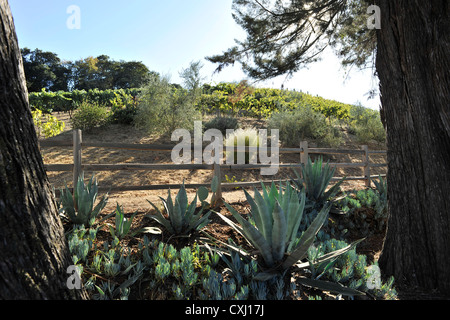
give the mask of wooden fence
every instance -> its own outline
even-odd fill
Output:
[[[223,189],[229,189],[237,187],[248,187],[260,185],[261,181],[249,182],[223,183],[221,172],[224,169],[259,169],[271,166],[260,164],[239,164],[235,165],[223,164],[215,164],[211,165],[205,164],[115,164],[85,164],[82,160],[82,148],[100,148],[134,150],[147,151],[156,151],[171,152],[174,146],[168,145],[131,144],[115,143],[83,142],[81,130],[73,130],[73,140],[63,141],[52,141],[44,140],[40,141],[40,147],[73,147],[73,164],[45,164],[45,167],[48,172],[73,172],[73,186],[76,186],[79,175],[84,171],[98,172],[107,171],[134,170],[211,170],[220,182],[218,194],[221,194]],[[345,150],[325,148],[308,148],[308,142],[300,142],[300,148],[280,148],[278,153],[283,154],[283,153],[300,154],[299,163],[283,164],[279,164],[279,168],[292,168],[299,167],[307,162],[308,158],[311,154],[319,154],[323,155],[328,154],[346,154],[361,155],[363,162],[353,163],[330,163],[331,166],[346,168],[363,168],[364,176],[347,177],[346,180],[364,180],[367,187],[371,186],[371,179],[378,178],[378,176],[371,176],[371,168],[378,167],[387,167],[386,163],[378,164],[370,163],[370,154],[386,154],[386,151],[375,151],[369,150],[368,146],[362,146],[361,150]],[[125,186],[99,187],[100,190],[113,192],[128,191],[151,190],[178,189],[181,183],[179,184],[150,185],[142,186]],[[185,188],[197,188],[201,186],[209,187],[211,183],[204,183],[202,184],[185,184]],[[272,183],[272,180],[263,182],[264,184]],[[246,151],[256,151],[247,147]],[[333,180],[340,180],[336,176]]]

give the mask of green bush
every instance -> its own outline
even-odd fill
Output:
[[[79,104],[77,109],[72,116],[71,120],[73,129],[79,129],[84,131],[88,131],[98,127],[104,126],[108,123],[110,112],[107,108],[97,103],[88,103],[87,101],[83,101],[83,102]]]
[[[239,123],[237,119],[232,117],[220,117],[220,116],[214,118],[207,122],[203,124],[204,130],[205,131],[211,129],[215,129],[220,130],[223,135],[225,136],[226,134],[226,130],[229,129],[235,130],[239,128]]]
[[[380,117],[380,113],[377,111],[362,107],[363,106],[352,106],[350,114],[351,118],[349,128],[349,132],[356,135],[359,143],[366,144],[372,141],[375,141],[379,143],[385,143],[386,139],[386,133]]]
[[[357,137],[358,141],[365,144],[373,140],[379,143],[385,143],[386,139],[386,133],[379,116],[375,118],[369,118],[365,124],[357,124],[354,129]]]
[[[269,128],[274,129],[278,129],[280,134],[280,140],[284,146],[291,147],[298,147],[301,141],[312,140],[321,146],[332,147],[338,147],[342,141],[339,130],[336,129],[328,124],[325,116],[309,107],[303,107],[290,111],[283,111],[273,114],[268,123]]]
[[[193,129],[194,121],[200,119],[200,112],[195,109],[194,104],[194,100],[187,90],[175,87],[170,84],[167,78],[155,78],[150,81],[148,85],[144,88],[142,93],[139,97],[140,101],[137,111],[137,115],[135,119],[135,124],[138,128],[146,130],[151,134],[170,134],[177,129],[185,129],[189,130]]]
[[[63,131],[65,127],[65,123],[62,121],[60,121],[55,117],[48,114],[43,115],[42,111],[36,110],[32,112],[33,121],[37,129],[37,133],[39,138],[40,138],[42,134],[45,138],[49,138],[58,135]]]
[[[366,256],[357,254],[355,248],[353,248],[340,256],[330,264],[323,262],[316,264],[310,263],[310,269],[312,278],[320,278],[335,283],[339,283],[347,287],[364,292],[369,293],[377,298],[390,300],[397,298],[397,292],[393,286],[394,280],[392,276],[384,282],[373,274],[373,269],[378,267],[376,263],[372,265],[368,265]],[[349,247],[346,242],[334,239],[330,239],[308,249],[308,260],[312,262],[320,260],[320,258],[334,251]]]
[[[37,92],[29,93],[29,101],[31,106],[33,110],[39,110],[46,114],[50,114],[54,111],[67,111],[71,109],[72,104],[71,93],[67,92],[60,91],[56,92],[46,92],[44,88],[41,92]]]

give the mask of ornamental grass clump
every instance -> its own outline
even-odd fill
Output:
[[[237,129],[232,133],[227,136],[224,141],[224,147],[228,149],[229,148],[234,148],[234,152],[225,151],[226,157],[228,162],[236,164],[243,164],[256,163],[257,159],[257,154],[256,150],[250,151],[245,150],[246,148],[251,147],[260,147],[260,137],[257,129],[253,128],[247,128],[245,129]]]

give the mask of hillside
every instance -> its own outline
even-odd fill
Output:
[[[165,171],[143,172],[138,171],[100,172],[95,173],[101,186],[139,185],[160,184],[181,184],[185,178],[186,183],[210,183],[213,172],[204,170],[192,171],[185,171]],[[175,144],[170,138],[151,135],[130,125],[116,124],[111,124],[104,127],[95,129],[90,132],[83,132],[83,142],[116,142],[134,144]],[[168,164],[172,163],[169,152],[160,152],[148,153],[140,151],[98,149],[86,148],[83,152],[83,163],[96,164],[139,163],[153,163]],[[107,210],[113,210],[117,202],[124,206],[126,210],[132,212],[136,211],[145,212],[150,208],[147,200],[157,201],[165,191],[140,191],[111,193]],[[69,164],[73,163],[71,147],[54,147],[52,148],[43,148],[42,152],[45,164]],[[259,170],[235,170],[231,172],[225,169],[222,173],[224,183],[226,175],[234,181],[250,181],[269,180],[273,177],[260,177]],[[51,183],[58,189],[67,183],[70,187],[73,174],[64,172],[49,172],[48,175]],[[65,113],[53,113],[58,119],[67,123],[63,133],[48,140],[71,140],[72,136],[69,115]],[[339,149],[361,149],[356,137],[343,129],[342,134],[344,139]],[[267,121],[261,119],[239,118],[242,127],[267,128]],[[361,162],[361,156],[337,155],[324,158],[333,162]],[[362,176],[362,168],[338,168],[335,176]],[[235,202],[245,199],[244,195],[242,190],[224,192],[224,198],[230,202]],[[299,154],[281,154],[280,163],[299,163]],[[362,181],[348,181],[341,186],[346,190],[365,187]],[[293,173],[287,169],[280,169],[274,180],[285,179]],[[368,143],[370,150],[381,150],[385,147],[375,142]],[[375,163],[385,163],[385,157],[372,155],[371,161]],[[387,173],[384,168],[372,168],[372,175]],[[94,172],[86,172],[86,178],[90,176]],[[189,194],[194,195],[194,190],[188,190]],[[311,141],[310,146],[315,147],[315,143]],[[212,117],[207,116],[205,121]]]

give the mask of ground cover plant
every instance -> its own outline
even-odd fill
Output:
[[[164,206],[152,204],[150,214],[126,214],[118,204],[114,213],[102,213],[103,205],[107,198],[103,197],[95,209],[96,213],[81,220],[66,219],[64,223],[72,257],[91,299],[169,299],[212,300],[281,299],[396,299],[393,279],[382,280],[374,276],[375,262],[368,261],[365,255],[357,254],[356,249],[361,239],[352,243],[345,239],[337,239],[324,236],[323,224],[329,217],[329,204],[325,205],[314,221],[304,230],[300,226],[306,201],[306,191],[298,192],[290,181],[262,189],[262,194],[255,188],[253,197],[246,191],[247,202],[239,205],[226,203],[219,207],[211,206],[208,191],[200,188],[190,205],[182,185],[174,203],[169,193],[167,199],[162,198]],[[80,179],[78,194],[89,193],[89,197],[78,196],[79,207],[93,207],[93,199],[99,196],[93,179],[85,186]],[[68,206],[63,200],[60,204],[62,214],[67,217]],[[217,225],[221,226],[222,237],[217,236]],[[68,193],[64,196],[70,200]]]

